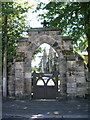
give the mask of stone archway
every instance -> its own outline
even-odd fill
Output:
[[[58,72],[60,76],[59,69],[58,70],[59,66],[58,59],[58,54],[49,44],[45,43],[42,44],[36,49],[37,50],[33,52],[36,53],[38,52],[36,51],[40,48],[42,52],[40,52],[37,54],[35,54],[35,59],[31,61],[33,61],[32,68],[32,98],[37,99],[43,98],[44,99],[55,99],[57,98],[59,93],[60,93],[60,78],[58,78]],[[42,38],[43,40],[43,37]]]
[[[55,71],[57,71],[58,73],[59,69],[59,65],[58,60],[59,62],[58,57],[59,57],[58,54],[55,49],[52,48],[49,44],[45,43],[42,44],[37,48],[36,49],[34,52],[33,56],[32,57],[32,72],[36,71],[39,72],[46,73],[44,72],[49,73],[51,73]]]
[[[80,57],[73,53],[73,44],[72,39],[71,39],[68,37],[64,37],[59,34],[61,34],[61,30],[57,28],[32,28],[34,29],[30,29],[28,33],[29,35],[29,37],[18,41],[17,45],[18,51],[16,58],[16,60],[14,66],[14,73],[15,75],[13,81],[9,80],[8,89],[9,94],[12,96],[12,92],[15,93],[15,96],[27,96],[31,97],[32,85],[31,81],[32,77],[31,72],[31,66],[32,56],[36,48],[40,46],[41,44],[46,43],[50,45],[51,47],[55,49],[59,56],[59,75],[61,79],[61,89],[60,94],[62,97],[67,96],[85,96],[87,88],[85,87],[87,83],[86,84],[84,73],[84,64],[82,60],[82,63]],[[82,76],[82,80],[81,78]]]
[[[65,95],[66,93],[66,86],[67,88],[66,81],[66,58],[64,54],[63,54],[62,39],[59,33],[60,33],[60,30],[52,31],[45,30],[45,32],[44,32],[40,30],[38,32],[31,30],[30,35],[31,33],[31,35],[29,39],[29,43],[27,57],[25,58],[29,59],[29,63],[28,61],[29,65],[31,63],[31,59],[32,55],[36,49],[37,48],[42,44],[45,43],[49,44],[51,47],[55,49],[59,56],[59,75],[61,79],[61,84],[60,88],[61,86],[60,91],[61,89],[60,93],[61,95]],[[50,35],[49,33],[50,31]],[[31,56],[30,54],[31,52]],[[31,71],[30,72],[31,74]]]

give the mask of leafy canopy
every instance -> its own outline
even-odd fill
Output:
[[[22,38],[23,36],[23,32],[26,32],[28,28],[28,26],[27,26],[25,18],[27,16],[25,16],[28,11],[32,6],[28,6],[28,3],[27,2],[23,4],[23,7],[22,4],[15,2],[2,2],[2,35],[3,47],[3,51],[6,45],[7,47],[7,52],[8,58],[7,56],[8,61],[11,61],[12,60],[14,55],[16,51],[16,41]],[[7,37],[7,42],[5,39],[6,35]]]
[[[41,10],[45,10],[48,11],[43,14],[40,14],[40,19],[47,19],[49,22],[49,27],[58,27],[62,30],[62,34],[67,35],[68,35],[74,39],[74,47],[76,51],[82,51],[86,49],[87,47],[87,40],[86,33],[87,35],[89,31],[90,13],[89,15],[90,11],[90,2],[50,2],[46,5],[42,3],[39,4],[37,8],[37,10],[43,9]]]

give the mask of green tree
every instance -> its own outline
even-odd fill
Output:
[[[80,51],[87,50],[88,52],[88,68],[90,73],[90,61],[89,63],[90,59],[90,2],[50,2],[46,5],[42,3],[39,4],[37,8],[37,10],[43,9],[41,10],[46,10],[45,13],[39,15],[42,20],[43,18],[48,20],[49,22],[49,27],[58,27],[62,30],[62,34],[68,35],[74,39],[74,47],[76,51]],[[89,47],[88,48],[88,49],[85,48]]]
[[[22,5],[15,2],[2,2],[2,41],[3,47],[2,45],[3,52],[2,56],[3,54],[3,94],[6,98],[7,94],[7,65],[9,64],[6,64],[10,61],[12,61],[16,51],[16,41],[22,38],[23,34],[23,32],[27,31],[28,27],[26,24],[25,19],[25,13],[29,11],[28,10],[30,7],[29,8],[27,4],[29,3],[24,3],[22,7]]]
[[[3,43],[3,47],[4,49],[6,44],[8,49],[7,51],[8,53],[8,61],[9,59],[10,61],[15,53],[16,48],[15,50],[16,42],[16,41],[22,38],[23,34],[23,32],[26,32],[28,28],[27,24],[26,26],[25,17],[25,13],[28,12],[29,7],[28,9],[27,4],[26,2],[25,4],[22,8],[22,5],[19,4],[14,2],[5,2],[3,3],[2,4],[2,22],[3,20],[2,25],[2,29],[3,35],[2,33],[3,37],[2,36]],[[7,37],[7,42],[5,39],[6,35]]]
[[[42,48],[40,47],[38,47],[33,54],[32,58],[33,58],[34,61],[35,59],[37,54],[42,52]]]

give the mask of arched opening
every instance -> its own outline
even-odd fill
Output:
[[[56,71],[58,72],[59,71],[58,64],[58,54],[49,44],[45,43],[44,43],[38,47],[34,52],[32,58],[32,63],[31,64],[32,68],[32,72],[37,71],[35,72],[42,73],[52,73]]]
[[[52,91],[52,89],[56,89],[57,93],[56,97],[58,97],[58,92],[60,92],[60,78],[58,78],[59,68],[59,64],[58,57],[59,57],[57,52],[48,44],[46,43],[44,43],[40,45],[34,52],[32,57],[32,61],[31,65],[32,69],[32,96],[33,98],[34,94],[37,94],[36,96],[38,97],[36,98],[47,98],[47,100],[49,96],[49,98],[53,98],[53,95],[54,93],[52,92],[55,92],[54,90]],[[47,94],[47,96],[46,96],[39,97],[37,96],[39,96],[38,93],[39,92],[34,93],[34,91],[37,87],[37,91],[41,92],[39,90],[43,91],[42,92],[41,94],[44,94],[44,92],[45,92],[45,95],[46,95],[46,93],[47,89],[48,91],[49,92],[53,93],[51,97],[51,95],[49,95],[50,93],[48,93]],[[45,91],[43,90],[44,87],[45,89]]]

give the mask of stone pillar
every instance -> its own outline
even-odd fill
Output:
[[[67,37],[63,37],[63,46],[64,50],[63,51],[66,57],[66,74],[67,82],[66,80],[67,91],[66,89],[67,97],[71,96],[70,97],[77,95],[76,94],[76,85],[75,72],[75,68],[74,70],[75,66],[75,57],[73,51],[73,40],[71,38]]]
[[[85,97],[85,95],[87,91],[87,83],[85,77],[84,64],[84,62],[82,58],[78,55],[76,55],[76,76],[77,90],[77,97]]]
[[[9,70],[8,77],[8,92],[9,96],[14,97],[15,95],[15,64],[13,64],[15,63],[11,64],[11,66]]]
[[[76,63],[74,54],[70,53],[72,54],[67,55],[67,97],[70,98],[68,97],[72,98],[76,96],[77,89],[76,80],[76,72],[75,67],[76,69]]]
[[[26,55],[25,64],[25,95],[28,95],[26,96],[30,98],[28,99],[31,99],[32,85],[32,81],[30,80],[32,80],[31,71],[31,60],[32,56],[29,51],[28,53],[27,51]]]
[[[88,78],[87,87],[87,91],[88,99],[90,99],[90,72],[88,70]]]
[[[31,83],[31,72],[25,72],[25,95],[29,96],[31,99],[31,90],[32,92],[31,86],[32,88]]]
[[[24,94],[24,62],[16,62],[15,65],[15,96],[17,96],[22,97]]]
[[[67,88],[66,83],[66,60],[64,56],[63,55],[61,56],[63,57],[59,58],[59,66],[60,80],[60,97],[61,99],[66,97],[66,88],[67,90],[66,86]]]

